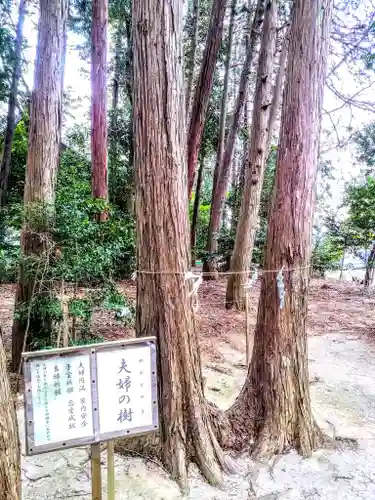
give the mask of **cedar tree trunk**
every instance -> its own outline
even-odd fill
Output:
[[[253,109],[250,145],[247,167],[245,173],[245,182],[235,240],[230,269],[233,274],[229,275],[226,292],[226,307],[230,309],[233,305],[240,309],[244,309],[245,303],[245,290],[244,286],[248,280],[247,272],[250,268],[255,237],[265,168],[268,155],[269,136],[273,131],[269,129],[271,118],[275,122],[276,112],[271,112],[270,108],[278,108],[278,103],[273,100],[271,105],[271,89],[276,32],[277,7],[276,2],[271,0],[267,2],[265,19],[262,36]],[[276,80],[275,94],[277,94],[277,84]]]
[[[23,38],[23,28],[26,11],[26,6],[27,0],[20,0],[17,26],[16,31],[16,37],[13,69],[11,87],[9,98],[7,120],[7,124],[5,132],[3,155],[0,166],[0,207],[5,204],[11,159],[12,145],[15,127],[15,115],[17,100],[17,95],[19,82],[21,75],[21,58]]]
[[[107,36],[108,14],[108,0],[93,0],[92,5],[92,35],[91,86],[92,97],[91,110],[91,150],[92,172],[92,194],[94,198],[108,200],[107,159],[107,85],[106,81],[107,61]],[[100,219],[105,220],[107,214],[101,213]]]
[[[138,278],[137,276],[137,319],[136,330],[138,336],[157,335],[159,351],[160,453],[160,457],[172,476],[183,488],[187,490],[187,469],[190,461],[194,460],[208,481],[214,485],[220,482],[222,468],[226,468],[226,461],[212,431],[203,392],[200,356],[189,287],[185,275],[189,267],[188,256],[188,233],[185,140],[185,101],[183,89],[182,54],[182,8],[180,0],[167,0],[159,1],[139,0],[133,3],[134,102],[134,128],[135,152]]]
[[[272,140],[272,136],[275,130],[276,126],[277,114],[279,110],[280,106],[283,86],[288,51],[289,35],[289,31],[287,31],[284,38],[282,48],[279,59],[278,71],[277,72],[275,84],[273,90],[272,102],[269,115],[268,130],[269,130],[267,144],[267,156],[270,152],[270,148]]]
[[[0,388],[0,441],[1,445],[0,452],[0,500],[19,500],[21,497],[21,482],[20,445],[19,441],[17,419],[13,397],[10,387],[6,365],[6,358],[2,339],[0,333],[0,377],[1,381]]]
[[[264,16],[265,0],[258,0],[257,5],[252,24],[249,45],[241,75],[239,89],[235,105],[225,144],[225,149],[223,153],[221,165],[218,170],[219,174],[217,180],[215,192],[212,197],[210,221],[208,231],[207,244],[206,249],[209,255],[217,253],[217,238],[216,236],[220,229],[220,225],[225,198],[229,179],[230,167],[232,159],[235,140],[237,135],[241,116],[248,92],[248,84],[251,70],[251,66],[257,42],[259,38]],[[206,279],[211,279],[216,277],[214,264],[215,260],[208,258],[204,264],[204,271],[212,274],[206,275]]]
[[[270,212],[265,260],[252,359],[245,385],[233,406],[227,413],[237,430],[237,439],[243,440],[246,435],[251,437],[254,453],[282,453],[291,446],[307,456],[320,443],[322,436],[313,418],[309,390],[306,323],[314,200],[322,95],[329,40],[332,0],[296,0],[293,9],[286,82],[282,115],[273,204]],[[285,292],[285,305],[281,302],[276,281],[277,273],[273,270],[282,270]]]
[[[192,14],[193,18],[193,29],[190,60],[187,61],[187,71],[188,75],[187,78],[186,101],[186,116],[189,116],[190,105],[192,98],[192,85],[194,77],[194,73],[195,65],[198,34],[199,17],[200,1],[198,0],[193,0]]]
[[[222,38],[225,11],[227,0],[215,0],[212,5],[210,22],[205,49],[199,75],[196,86],[192,107],[189,125],[187,146],[188,150],[188,194],[190,199],[194,183],[195,173],[204,126],[207,109],[212,86],[217,57]]]
[[[22,350],[29,345],[34,335],[40,335],[42,329],[48,328],[43,319],[38,319],[33,312],[33,304],[40,290],[47,286],[42,281],[43,270],[47,267],[53,246],[50,237],[53,211],[55,180],[59,159],[61,111],[61,79],[64,29],[67,13],[67,0],[40,0],[40,16],[38,30],[38,43],[33,92],[31,98],[29,141],[24,196],[25,220],[21,235],[21,247],[20,274],[17,288],[15,309],[19,311],[14,319],[12,333],[12,367],[15,372],[19,370]]]
[[[227,117],[228,97],[228,93],[230,69],[232,50],[233,35],[235,14],[236,14],[236,6],[237,0],[232,0],[231,5],[231,12],[229,26],[227,46],[227,51],[224,70],[224,82],[220,116],[219,135],[219,139],[217,155],[213,181],[213,194],[215,193],[215,189],[219,175],[225,142],[225,137]]]

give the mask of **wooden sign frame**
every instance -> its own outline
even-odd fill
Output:
[[[27,456],[53,451],[98,443],[116,438],[153,432],[158,429],[158,398],[156,337],[147,337],[90,345],[40,351],[34,352],[27,352],[22,354],[25,385],[24,397],[26,452]],[[30,361],[49,359],[81,355],[89,356],[90,363],[92,415],[93,419],[93,434],[88,437],[83,437],[39,445],[35,444],[34,416],[33,407],[33,392]],[[150,350],[151,376],[152,420],[152,424],[145,426],[124,430],[123,429],[104,433],[100,433],[100,414],[98,388],[98,378],[99,374],[97,368],[97,353],[133,349],[140,346],[148,346]]]

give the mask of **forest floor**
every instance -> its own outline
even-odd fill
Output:
[[[223,500],[228,499],[295,500],[323,498],[327,500],[363,499],[368,500],[375,498],[375,289],[365,295],[358,284],[333,281],[313,280],[311,285],[308,322],[310,381],[314,413],[320,426],[330,435],[350,439],[338,441],[339,449],[317,450],[311,458],[305,459],[293,452],[262,462],[254,462],[245,456],[236,457],[241,473],[227,478],[221,490],[206,484],[192,465],[190,499]],[[246,375],[245,358],[244,313],[224,310],[225,281],[202,283],[199,294],[198,325],[204,369],[206,396],[223,408],[228,407],[238,394]],[[65,498],[86,499],[90,497],[90,474],[87,448],[79,448],[28,458],[23,456],[23,500]],[[116,455],[117,500],[143,499],[156,500],[180,499],[178,488],[157,465],[144,457],[130,458]],[[133,332],[118,325],[108,313],[98,311],[95,316],[94,329],[97,334],[108,340],[132,336]],[[3,284],[0,288],[0,318],[6,344],[10,333],[14,287]],[[251,291],[250,310],[250,326],[254,330],[259,289],[258,283]],[[133,282],[124,282],[119,285],[130,296],[136,296]],[[21,409],[19,413],[20,424],[23,419]],[[23,434],[23,423],[19,428]]]

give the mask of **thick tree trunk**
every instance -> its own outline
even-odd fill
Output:
[[[91,104],[91,150],[92,172],[92,197],[107,200],[108,198],[107,151],[107,85],[106,81],[107,61],[107,36],[108,14],[108,0],[93,0],[92,5],[92,31],[91,35],[92,41],[91,80],[92,103]],[[100,219],[105,220],[107,214],[101,213]]]
[[[19,441],[17,419],[13,397],[10,387],[6,365],[6,358],[2,339],[0,334],[0,378],[1,382],[0,387],[0,441],[1,445],[0,456],[0,500],[20,500],[21,496],[21,482],[20,445]]]
[[[274,1],[268,1],[267,5],[261,45],[254,102],[250,144],[247,167],[246,169],[244,190],[241,205],[230,269],[232,273],[229,277],[226,292],[226,307],[230,309],[233,305],[239,309],[245,309],[245,290],[244,286],[248,280],[248,273],[250,269],[258,219],[262,188],[272,129],[275,123],[282,83],[280,76],[282,72],[280,66],[275,84],[272,102],[271,101],[271,89],[276,32],[277,7]],[[285,60],[281,62],[285,65]]]
[[[217,57],[222,38],[225,11],[227,0],[215,0],[212,5],[210,23],[200,72],[196,86],[192,107],[189,126],[187,148],[188,146],[188,194],[190,198],[194,184],[195,173],[204,126],[206,113],[212,86]]]
[[[64,25],[67,17],[67,0],[40,0],[40,13],[38,37],[38,48],[35,69],[35,81],[31,101],[28,154],[24,196],[25,214],[26,218],[21,236],[20,276],[16,296],[16,309],[18,313],[13,322],[12,337],[12,365],[14,372],[19,369],[22,350],[29,345],[34,335],[41,335],[41,328],[48,328],[43,320],[36,317],[32,307],[39,291],[48,285],[41,283],[42,270],[48,268],[48,260],[51,256],[50,232],[53,215],[55,180],[59,160],[61,111],[61,80]]]
[[[188,74],[187,78],[186,99],[186,116],[189,117],[189,113],[192,96],[192,86],[194,77],[194,73],[195,65],[197,44],[198,36],[199,14],[200,4],[200,0],[193,0],[192,14],[193,18],[193,32],[191,50],[191,56],[189,61],[187,61],[187,70]]]
[[[7,123],[4,142],[3,155],[0,166],[0,207],[5,204],[11,159],[12,145],[15,127],[17,97],[18,87],[21,75],[21,58],[23,38],[23,28],[26,11],[27,0],[20,0],[17,26],[16,31],[16,37],[13,69],[11,87],[9,98],[7,119]]]
[[[191,264],[193,268],[196,264],[196,235],[199,215],[200,197],[202,183],[203,179],[204,167],[204,155],[202,154],[199,168],[196,188],[195,193],[193,211],[191,227],[191,238],[190,242],[191,254]]]
[[[217,182],[215,192],[212,197],[210,222],[209,225],[206,249],[209,255],[217,252],[217,238],[216,236],[220,229],[220,225],[225,198],[228,185],[231,164],[235,140],[237,135],[241,116],[248,92],[248,85],[251,69],[251,65],[255,51],[257,41],[259,37],[264,16],[265,0],[258,0],[257,6],[252,24],[249,45],[241,75],[240,84],[235,106],[225,144],[225,149],[223,154]],[[206,275],[206,279],[215,278],[215,274],[212,261],[207,258],[204,268],[204,272],[210,272],[210,275]]]
[[[314,185],[316,177],[318,143],[325,64],[327,57],[332,7],[332,0],[296,0],[293,9],[288,65],[277,163],[275,189],[270,216],[264,268],[252,359],[247,378],[240,395],[228,413],[229,420],[234,421],[239,441],[249,435],[252,441],[254,453],[281,453],[290,447],[295,447],[302,453],[307,455],[321,443],[322,436],[316,425],[312,415],[309,389],[306,325],[312,226],[314,207]],[[282,292],[282,279],[285,287],[285,298]]]
[[[139,0],[133,3],[134,85],[134,127],[135,149],[138,276],[137,281],[137,336],[157,335],[159,348],[160,451],[160,457],[172,476],[183,488],[187,489],[187,468],[190,460],[194,460],[206,478],[213,484],[220,482],[222,468],[226,468],[226,462],[212,431],[203,393],[200,357],[189,287],[185,275],[189,267],[188,256],[187,197],[185,143],[185,102],[183,88],[182,57],[182,9],[180,0],[149,1]]]
[[[368,260],[366,264],[366,271],[365,275],[364,284],[365,288],[368,288],[373,279],[373,275],[375,260],[375,244],[374,244],[371,250]]]

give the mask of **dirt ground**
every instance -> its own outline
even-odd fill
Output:
[[[311,283],[309,300],[308,335],[319,335],[331,332],[354,333],[375,341],[375,316],[374,312],[375,298],[375,291],[372,287],[367,295],[363,291],[361,284],[331,280],[313,279]],[[208,281],[201,284],[199,291],[199,300],[197,316],[199,335],[203,357],[208,362],[222,359],[219,346],[228,345],[244,352],[245,340],[244,334],[245,328],[245,318],[244,313],[225,309],[225,291],[226,281],[222,279],[218,281]],[[123,327],[109,312],[97,311],[94,316],[93,332],[107,341],[130,337],[135,334],[131,329]],[[15,290],[15,285],[0,285],[0,315],[1,327],[6,345],[9,346]],[[256,322],[256,314],[260,289],[259,280],[250,291],[250,328],[254,329]],[[135,300],[136,290],[134,282],[130,280],[120,282],[119,286],[125,294]]]
[[[375,290],[365,294],[359,284],[333,281],[313,280],[311,285],[308,322],[310,382],[314,414],[320,426],[330,435],[348,438],[348,444],[337,450],[319,450],[306,460],[293,452],[262,462],[254,462],[247,456],[236,458],[240,471],[238,475],[226,478],[222,489],[213,488],[206,484],[192,465],[190,472],[191,499],[224,500],[235,498],[239,500],[300,500],[305,499],[346,500],[369,500],[375,498],[375,350]],[[199,291],[198,328],[204,367],[206,397],[225,409],[231,404],[240,390],[246,375],[245,358],[245,317],[243,313],[228,311],[224,308],[225,281],[210,281],[202,284]],[[63,498],[87,499],[90,495],[90,474],[87,447],[22,459],[23,500]],[[149,499],[162,500],[181,498],[178,488],[159,467],[145,457],[131,458],[116,456],[117,500]],[[109,313],[97,312],[93,321],[96,334],[110,340],[132,336],[133,332],[120,326]],[[0,313],[1,325],[6,342],[9,347],[14,286],[4,285],[0,287]],[[256,321],[256,312],[260,285],[258,282],[251,291],[250,322],[253,331]],[[131,297],[135,297],[135,287],[132,281],[120,283],[121,288]],[[22,434],[23,411],[19,411],[20,429]]]

